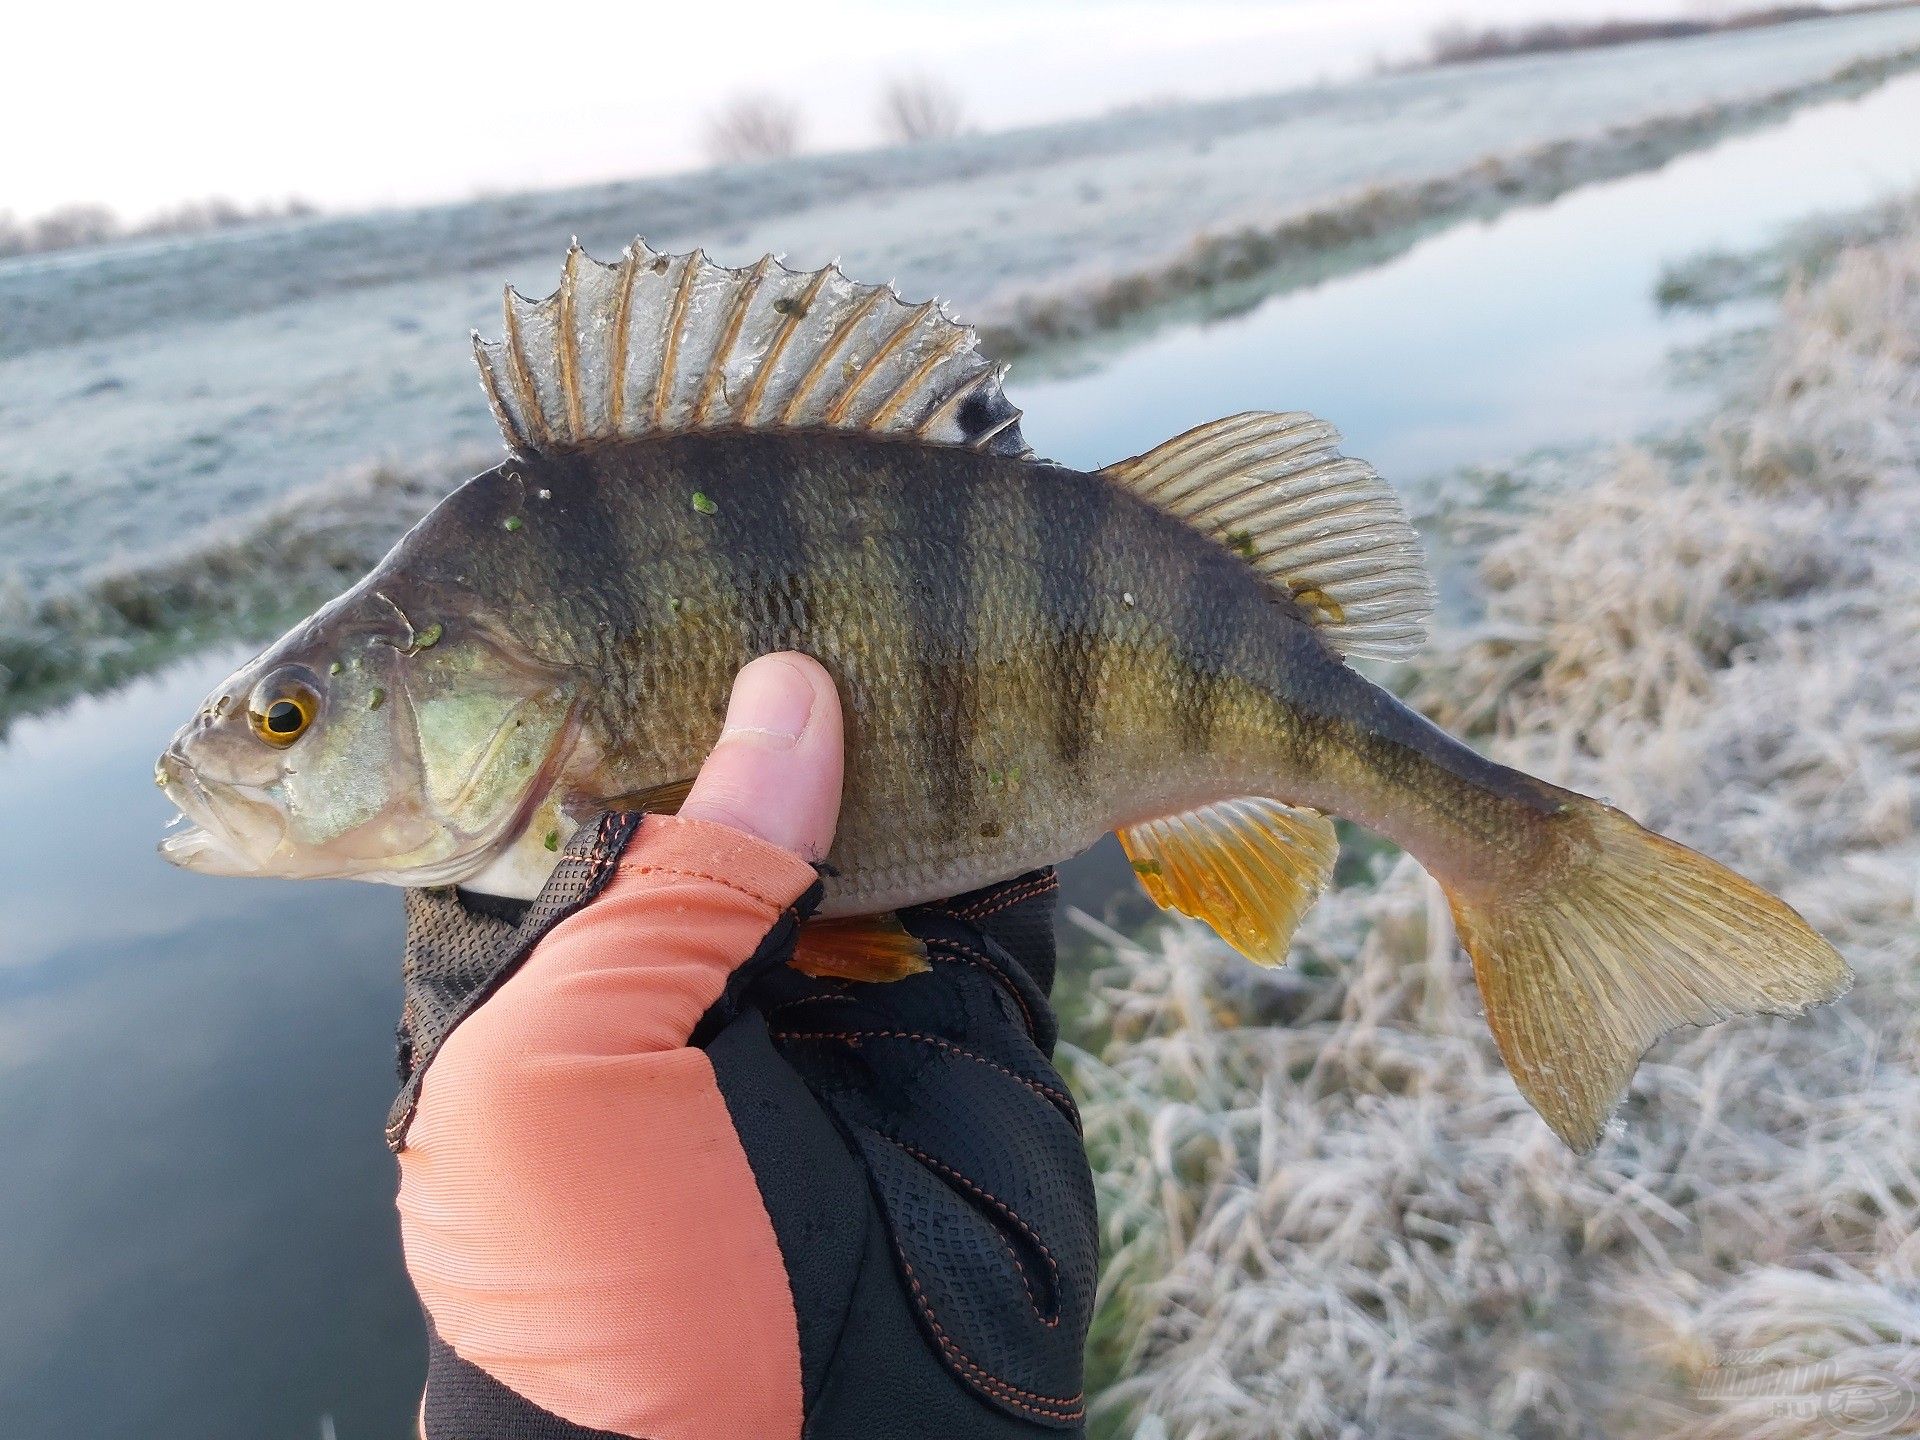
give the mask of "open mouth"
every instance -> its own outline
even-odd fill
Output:
[[[249,875],[258,873],[258,867],[227,846],[202,825],[190,824],[162,840],[158,852],[173,865],[201,873],[223,875]]]
[[[171,747],[156,763],[155,782],[180,812],[168,825],[168,832],[157,849],[169,863],[203,874],[240,876],[260,874],[260,866],[224,837],[229,827],[218,822],[219,800],[202,783],[190,763]]]

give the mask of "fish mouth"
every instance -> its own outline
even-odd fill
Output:
[[[196,873],[225,876],[256,876],[264,873],[264,866],[235,843],[247,830],[260,831],[259,819],[279,819],[266,802],[239,795],[223,796],[209,790],[190,761],[175,747],[169,747],[156,764],[154,781],[179,811],[157,848],[160,855],[171,864]]]
[[[171,864],[197,873],[226,876],[253,876],[261,873],[260,867],[228,845],[205,826],[192,823],[162,839],[158,847],[160,855]]]

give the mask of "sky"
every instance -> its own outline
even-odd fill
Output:
[[[8,54],[0,110],[0,212],[29,217],[66,203],[101,202],[134,219],[172,203],[217,195],[247,202],[299,196],[329,209],[361,209],[679,170],[701,165],[704,118],[735,95],[768,91],[797,102],[806,120],[805,148],[833,150],[875,143],[877,94],[890,77],[925,71],[962,96],[971,125],[988,130],[1100,112],[1131,103],[1263,92],[1347,76],[1414,53],[1437,24],[1727,11],[1743,0],[952,0],[716,0],[702,5],[641,0],[473,0],[459,5],[357,0],[310,5],[204,0],[12,6],[0,40]]]

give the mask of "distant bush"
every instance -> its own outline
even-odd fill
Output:
[[[882,133],[889,142],[905,144],[952,137],[961,131],[965,117],[964,105],[957,91],[935,77],[923,73],[897,77],[888,83],[882,93],[879,106],[879,121]]]
[[[738,96],[707,118],[704,147],[713,163],[724,164],[780,159],[792,156],[799,150],[804,127],[801,113],[796,103],[771,93]]]
[[[94,244],[113,237],[121,229],[117,217],[104,206],[84,204],[62,207],[43,216],[22,231],[33,248],[52,250]]]
[[[270,203],[248,208],[224,198],[215,197],[203,200],[187,202],[159,214],[141,226],[138,233],[145,235],[191,234],[271,220],[305,218],[317,214],[317,207],[296,197],[277,205]]]
[[[1612,19],[1589,22],[1544,22],[1522,26],[1477,28],[1455,21],[1435,29],[1429,37],[1427,63],[1437,65],[1469,62],[1496,58],[1603,47],[1653,40],[1681,38],[1724,31],[1763,27],[1868,10],[1903,8],[1907,0],[1895,4],[1840,6],[1821,4],[1785,5],[1716,18]]]
[[[315,206],[298,198],[249,206],[221,197],[183,203],[136,224],[127,224],[112,210],[99,204],[75,204],[56,209],[34,219],[23,221],[0,211],[0,258],[63,250],[119,240],[195,234],[282,219],[303,218],[317,213]]]

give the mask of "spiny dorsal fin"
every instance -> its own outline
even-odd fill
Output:
[[[1000,391],[1002,369],[977,354],[976,337],[932,301],[909,306],[890,287],[855,285],[834,265],[810,273],[790,270],[769,255],[747,269],[715,265],[700,252],[666,256],[636,239],[617,266],[593,261],[576,244],[568,250],[560,289],[539,302],[506,290],[504,338],[490,343],[474,336],[475,353],[493,410],[510,447],[523,453],[579,450],[613,442],[696,430],[821,428],[882,433],[1002,455],[1026,456],[1017,411]]]
[[[1156,903],[1204,921],[1239,952],[1263,966],[1283,964],[1296,926],[1331,881],[1339,847],[1333,825],[1324,815],[1263,797],[1242,797],[1124,828],[1116,833],[1144,889]]]
[[[1368,463],[1338,454],[1339,434],[1331,424],[1303,412],[1281,414],[1250,412],[1201,425],[1144,454],[1110,465],[1101,473],[1234,550],[1298,602],[1334,647],[1346,656],[1403,659],[1420,646],[1436,599],[1414,531],[1399,499]]]

